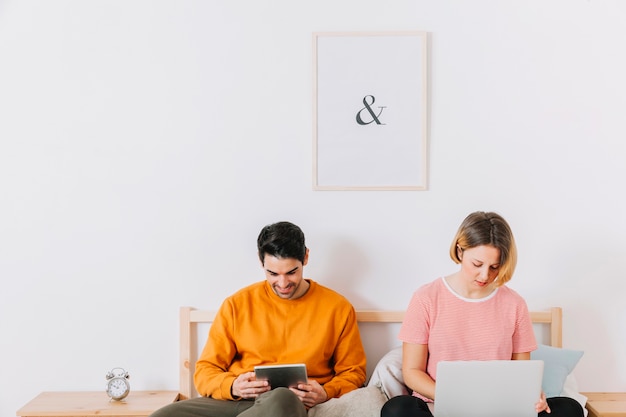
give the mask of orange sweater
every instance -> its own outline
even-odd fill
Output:
[[[239,374],[253,370],[255,365],[272,364],[306,363],[308,376],[324,386],[329,398],[338,397],[363,385],[365,381],[366,360],[356,320],[354,308],[343,296],[309,279],[310,287],[305,295],[296,300],[285,300],[275,295],[267,281],[258,282],[239,291],[224,301],[210,329],[207,342],[197,363],[194,378],[196,389],[201,396],[232,400],[231,389],[234,380]]]

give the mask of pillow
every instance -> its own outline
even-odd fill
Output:
[[[376,366],[368,383],[368,386],[377,386],[389,398],[401,395],[406,395],[412,393],[404,383],[402,375],[402,346],[393,349],[382,357]]]
[[[572,371],[582,356],[584,352],[580,351],[553,347],[544,345],[539,345],[537,350],[531,352],[531,360],[544,360],[544,373],[542,383],[543,390],[548,398],[561,395],[566,378]]]
[[[377,386],[370,386],[354,390],[337,398],[333,398],[325,402],[312,407],[308,412],[308,417],[380,417],[380,412],[387,399],[382,391]]]

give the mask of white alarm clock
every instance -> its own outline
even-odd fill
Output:
[[[128,395],[130,391],[129,376],[128,372],[121,368],[114,368],[106,374],[107,383],[106,388],[106,393],[111,399],[119,401],[123,399]]]

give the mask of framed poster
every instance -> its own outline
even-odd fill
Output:
[[[428,169],[428,114],[427,33],[419,31],[401,32],[319,32],[313,34],[314,91],[313,120],[313,190],[427,190]]]

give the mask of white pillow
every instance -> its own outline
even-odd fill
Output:
[[[375,386],[382,390],[385,395],[390,398],[401,395],[406,395],[412,393],[404,383],[402,375],[402,346],[393,349],[383,356],[377,364],[369,381],[368,386]]]
[[[564,383],[562,392],[561,392],[560,396],[567,397],[571,398],[579,402],[583,408],[584,416],[587,417],[589,411],[585,408],[587,400],[587,397],[580,393],[578,387],[577,381],[572,372],[566,378]]]
[[[308,412],[308,417],[380,417],[380,412],[387,399],[383,392],[377,386],[370,386],[354,390],[337,398],[333,398],[325,402],[312,407]]]

